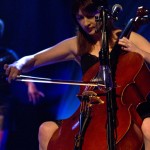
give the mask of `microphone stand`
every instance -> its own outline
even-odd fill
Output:
[[[106,10],[102,7],[100,14],[101,16],[99,20],[101,20],[102,24],[102,31],[101,29],[102,35],[102,47],[100,51],[99,52],[100,69],[99,71],[101,72],[103,80],[104,80],[104,84],[106,87],[106,97],[107,121],[107,134],[108,150],[115,150],[115,146],[116,144],[114,135],[115,125],[115,120],[113,104],[112,91],[113,85],[111,69],[110,64],[109,46],[108,42],[107,27],[107,20],[109,16],[108,11]]]

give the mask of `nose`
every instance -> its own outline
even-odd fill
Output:
[[[89,26],[90,24],[90,23],[89,19],[85,17],[84,20],[84,24],[85,26]]]

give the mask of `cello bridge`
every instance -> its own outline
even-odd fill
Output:
[[[83,97],[87,96],[89,99],[89,103],[91,107],[93,104],[104,104],[104,101],[98,96],[96,95],[98,94],[93,91],[85,91],[82,93],[82,97]]]

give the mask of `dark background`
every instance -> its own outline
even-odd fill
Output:
[[[0,0],[0,18],[4,21],[5,25],[5,30],[1,45],[15,50],[20,57],[34,53],[51,46],[67,38],[75,35],[75,25],[71,15],[71,6],[73,2],[72,0]],[[66,118],[70,116],[79,106],[79,102],[75,95],[78,93],[78,86],[57,85],[41,84],[36,85],[46,94],[46,98],[35,105],[31,104],[28,100],[27,93],[27,87],[22,83],[18,82],[14,82],[12,85],[12,90],[19,100],[12,101],[14,109],[13,114],[14,129],[10,138],[11,148],[14,150],[34,150],[38,149],[37,136],[38,128],[41,123],[46,120]],[[47,77],[54,79],[64,79],[62,80],[70,79],[75,80],[80,79],[81,73],[79,68],[77,64],[73,62],[67,62],[63,63],[60,63],[46,67],[43,67],[29,74],[36,76]],[[110,8],[116,3],[121,4],[123,8],[123,12],[119,16],[119,21],[115,24],[119,27],[123,29],[127,23],[129,19],[135,16],[136,14],[137,7],[142,6],[147,7],[145,8],[150,9],[150,0],[132,0],[128,1],[122,0],[109,0]],[[150,41],[150,23],[141,26],[137,32],[142,35]]]

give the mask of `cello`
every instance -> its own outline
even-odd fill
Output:
[[[115,133],[116,147],[117,150],[138,150],[142,149],[143,144],[143,140],[142,133],[140,128],[142,121],[137,112],[136,111],[137,106],[141,103],[145,101],[147,96],[150,91],[150,83],[149,76],[150,78],[150,73],[144,60],[139,54],[135,53],[128,52],[119,54],[116,66],[115,75],[115,80],[118,87],[116,87],[116,101],[117,105],[116,118],[117,118],[116,123]],[[80,99],[81,103],[80,107],[70,118],[63,120],[61,127],[55,132],[50,141],[48,146],[48,150],[85,150],[100,150],[98,149],[106,150],[108,147],[107,143],[106,130],[107,115],[106,106],[106,91],[102,89],[90,87],[81,87],[78,95]],[[100,63],[96,63],[85,73],[83,77],[83,81],[93,81],[97,75],[97,71],[99,70]],[[121,36],[127,36],[130,31],[130,25],[135,21],[135,17],[128,26],[122,33]],[[123,73],[125,68],[127,69],[127,74]],[[141,15],[138,16],[141,18]]]

